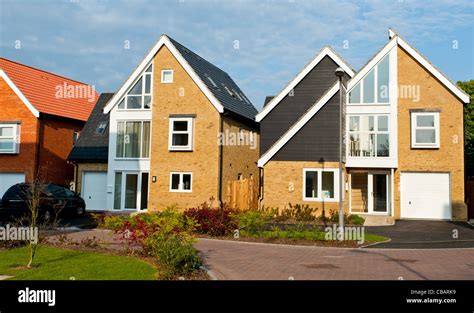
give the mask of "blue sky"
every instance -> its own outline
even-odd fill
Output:
[[[330,45],[358,71],[388,40],[388,27],[393,27],[409,42],[454,81],[474,79],[473,43],[474,39],[474,2],[470,0],[427,1],[419,0],[354,1],[266,0],[255,1],[247,0],[173,0],[169,1],[65,0],[28,1],[24,0],[0,0],[0,55],[7,58],[94,85],[99,92],[116,91],[162,34],[165,33],[229,73],[260,111],[265,96],[277,94],[324,45]],[[124,49],[124,40],[130,41],[130,49]],[[15,49],[16,40],[21,41],[21,49]],[[233,49],[236,39],[239,43],[239,49]],[[458,48],[453,50],[453,41],[457,42]],[[343,44],[348,42],[348,48],[344,49]]]

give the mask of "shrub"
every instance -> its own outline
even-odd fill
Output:
[[[274,219],[276,222],[283,221],[291,220],[300,221],[312,221],[316,220],[315,212],[319,209],[313,208],[306,204],[297,204],[293,205],[289,202],[289,206],[285,208],[280,211],[276,210],[276,215]]]
[[[362,225],[364,222],[364,218],[357,215],[347,215],[347,213],[344,213],[344,222],[345,224],[349,224]],[[331,222],[335,223],[339,222],[339,214],[338,210],[332,209],[334,210],[330,210],[330,215],[328,219]]]
[[[235,215],[235,217],[240,228],[245,228],[251,231],[256,230],[262,230],[266,222],[272,219],[273,216],[272,213],[261,210],[249,210],[243,211]]]
[[[230,234],[238,227],[236,220],[232,218],[233,214],[237,212],[225,206],[213,208],[210,207],[208,203],[205,202],[200,206],[196,208],[192,208],[188,209],[184,212],[184,216],[194,219],[196,222],[196,231],[203,234],[207,234],[213,236],[222,236]]]
[[[363,217],[356,215],[349,215],[348,218],[348,223],[350,224],[359,225],[363,225],[363,224],[365,220]]]

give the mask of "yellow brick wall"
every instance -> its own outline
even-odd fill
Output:
[[[220,117],[219,113],[167,48],[163,46],[154,57],[154,66],[152,110],[152,137],[150,171],[150,177],[156,176],[156,183],[150,181],[149,202],[149,210],[159,210],[175,204],[180,208],[186,208],[200,204],[206,201],[211,197],[218,198],[218,186],[219,152],[217,141],[220,125]],[[192,152],[173,152],[168,150],[169,114],[196,114],[194,121],[194,147]],[[170,192],[170,172],[192,172],[192,193],[178,192]],[[174,81],[170,84],[161,84],[161,69],[174,69]]]
[[[264,207],[277,208],[281,209],[288,206],[288,203],[295,204],[307,204],[312,207],[318,209],[316,214],[321,215],[324,208],[327,216],[331,210],[338,210],[339,205],[338,202],[325,202],[303,201],[303,168],[326,168],[336,169],[340,166],[338,162],[327,162],[323,164],[318,162],[296,161],[269,161],[264,167],[264,178],[263,199],[262,204]],[[344,191],[344,209],[348,213],[348,202],[349,196],[348,192]],[[290,189],[290,184],[293,184],[293,190]],[[345,191],[345,183],[344,188]]]
[[[107,172],[107,163],[80,163],[78,164],[77,165],[77,169],[75,175],[76,179],[76,192],[81,192],[82,186],[82,180],[83,172],[90,172],[88,171],[95,172]]]
[[[463,103],[456,97],[442,84],[402,49],[398,47],[398,85],[420,85],[420,102],[414,102],[410,99],[398,97],[398,168],[395,172],[394,180],[395,188],[395,218],[400,218],[400,172],[407,171],[449,172],[451,176],[451,198],[453,209],[453,219],[467,220],[467,209],[464,203],[464,177],[463,136]],[[410,109],[440,109],[440,149],[411,149],[411,138]]]
[[[247,145],[248,141],[239,141],[239,145],[233,145],[227,144],[223,146],[223,168],[222,177],[223,181],[222,200],[224,202],[228,202],[228,197],[227,182],[230,181],[237,180],[239,172],[241,173],[244,179],[249,179],[251,174],[255,182],[259,183],[259,170],[256,163],[259,157],[259,133],[247,126],[232,119],[224,118],[224,134],[235,134],[237,137],[240,127],[247,136],[249,131],[254,131],[254,141],[253,145]],[[229,138],[230,135],[226,137]]]

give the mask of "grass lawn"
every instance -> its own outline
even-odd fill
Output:
[[[28,270],[25,266],[29,258],[29,249],[25,247],[6,250],[0,250],[0,275],[6,275],[13,276],[12,280],[70,280],[72,276],[76,280],[152,280],[157,279],[157,269],[153,266],[142,260],[132,257],[107,254],[96,252],[89,252],[74,250],[55,248],[47,246],[39,246],[33,268]]]
[[[325,237],[326,233],[321,231],[301,230],[303,231],[290,230],[260,231],[252,232],[243,230],[239,233],[243,236],[255,237],[264,238],[277,238],[294,239],[309,240],[322,241],[326,241]],[[388,240],[388,238],[383,236],[376,235],[365,233],[364,236],[365,244],[378,242]]]

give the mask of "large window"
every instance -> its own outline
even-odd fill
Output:
[[[119,102],[118,109],[151,109],[151,105],[152,71],[152,65],[150,65],[142,75],[135,83],[123,99]]]
[[[18,150],[19,142],[17,142],[17,138],[19,138],[19,136],[17,136],[19,127],[17,124],[0,124],[0,153],[18,153],[19,151]]]
[[[389,157],[389,117],[386,115],[354,115],[352,116],[348,116],[349,123],[349,156],[354,157]]]
[[[338,178],[338,169],[304,169],[303,185],[303,201],[337,201],[338,194],[337,190]]]
[[[193,118],[183,117],[176,118],[170,118],[169,131],[169,150],[174,151],[192,151],[193,133]]]
[[[172,172],[170,175],[170,191],[173,192],[191,192],[192,190],[192,173],[176,172]]]
[[[150,150],[150,121],[119,121],[117,125],[117,133],[116,156],[118,158],[149,158]]]
[[[415,113],[411,113],[411,142],[413,148],[439,148],[440,144],[439,139],[439,112],[419,112]]]
[[[390,66],[389,55],[388,53],[374,68],[370,70],[366,76],[355,86],[352,89],[349,93],[349,103],[360,104],[358,103],[371,104],[384,104],[389,103],[389,70]]]

